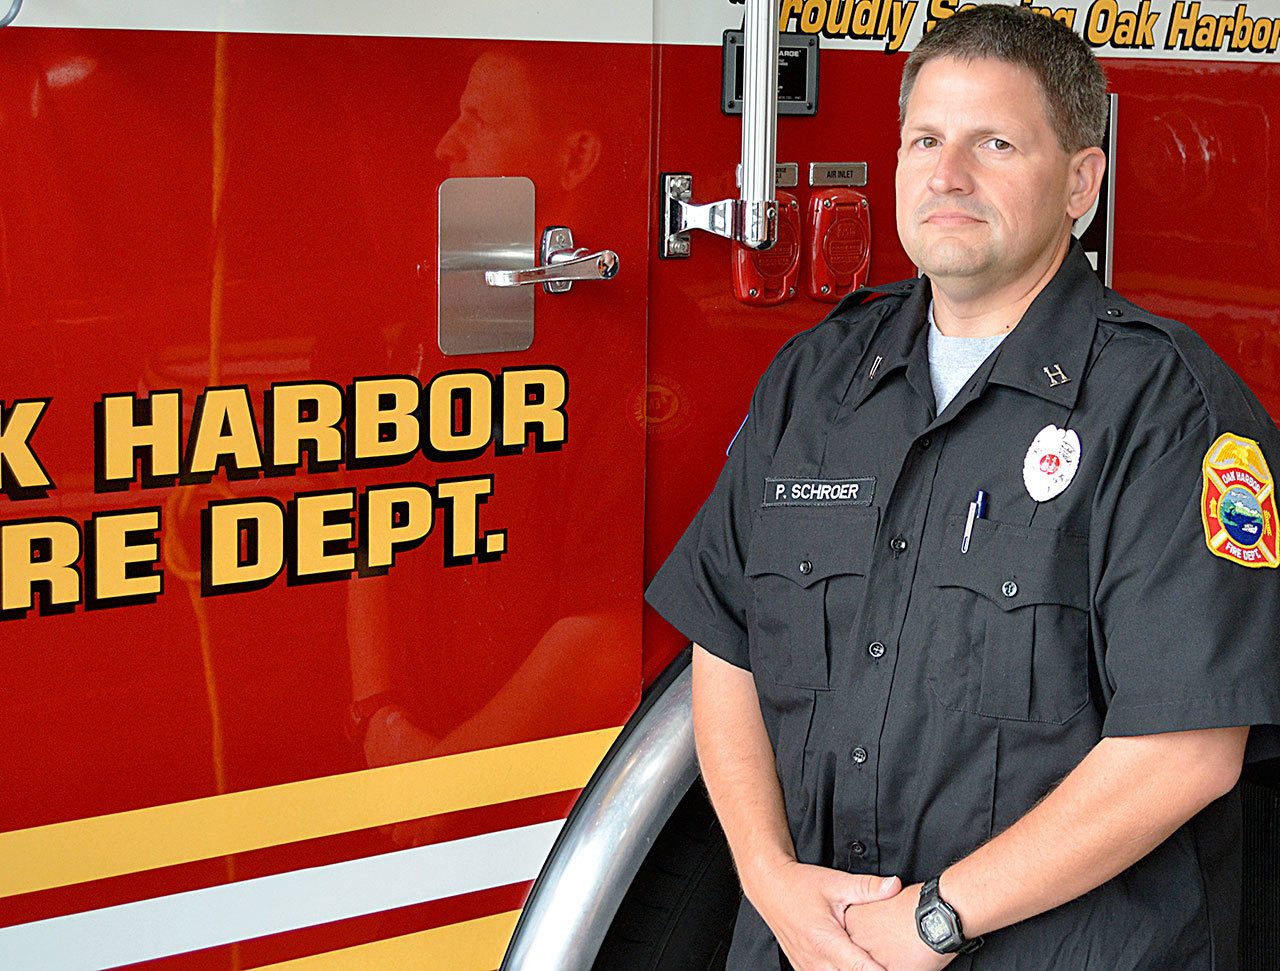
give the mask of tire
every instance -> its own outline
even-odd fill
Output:
[[[593,966],[595,971],[724,971],[741,892],[725,838],[700,780],[695,782],[659,835],[622,902]]]
[[[1277,971],[1280,967],[1280,786],[1277,782],[1277,772],[1261,784],[1243,783],[1243,900],[1241,934],[1241,967],[1250,971]]]

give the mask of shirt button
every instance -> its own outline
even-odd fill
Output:
[[[877,641],[871,643],[868,648],[869,655],[875,658],[879,658],[883,656],[886,650],[884,644]]]
[[[866,762],[868,755],[867,751],[863,747],[858,747],[853,750],[852,756],[855,763],[860,764]]]
[[[1016,596],[1018,592],[1018,588],[1016,583],[1010,580],[1005,582],[1002,587],[1002,591],[1005,596],[1011,598]]]
[[[908,546],[908,542],[903,536],[894,536],[890,542],[890,548],[896,553],[901,553],[907,550]]]
[[[867,852],[867,847],[860,841],[854,841],[850,847],[852,854],[857,857],[864,857]]]
[[[811,561],[805,560],[801,560],[798,566],[799,572],[804,575],[807,575],[811,573],[813,568]]]

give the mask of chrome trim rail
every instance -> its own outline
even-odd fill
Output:
[[[11,24],[18,15],[22,8],[23,0],[12,0],[9,11],[0,17],[0,29]]]
[[[625,894],[662,828],[697,777],[691,713],[691,667],[685,654],[681,671],[650,702],[648,698],[601,764],[575,808],[532,889],[502,966],[502,971],[579,971],[590,968]]]

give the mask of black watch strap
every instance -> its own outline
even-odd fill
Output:
[[[923,941],[936,952],[947,954],[967,954],[982,946],[983,938],[965,939],[959,915],[941,896],[939,890],[939,878],[935,877],[922,885],[916,916],[917,929]]]

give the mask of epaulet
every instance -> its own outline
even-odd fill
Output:
[[[890,296],[908,296],[920,281],[920,277],[915,277],[873,287],[861,287],[841,299],[829,316]]]
[[[1256,417],[1261,406],[1254,407],[1254,399],[1242,381],[1193,328],[1182,322],[1162,317],[1137,305],[1109,289],[1098,299],[1097,319],[1123,327],[1149,327],[1164,335],[1200,388],[1209,409],[1221,415],[1231,414]]]

